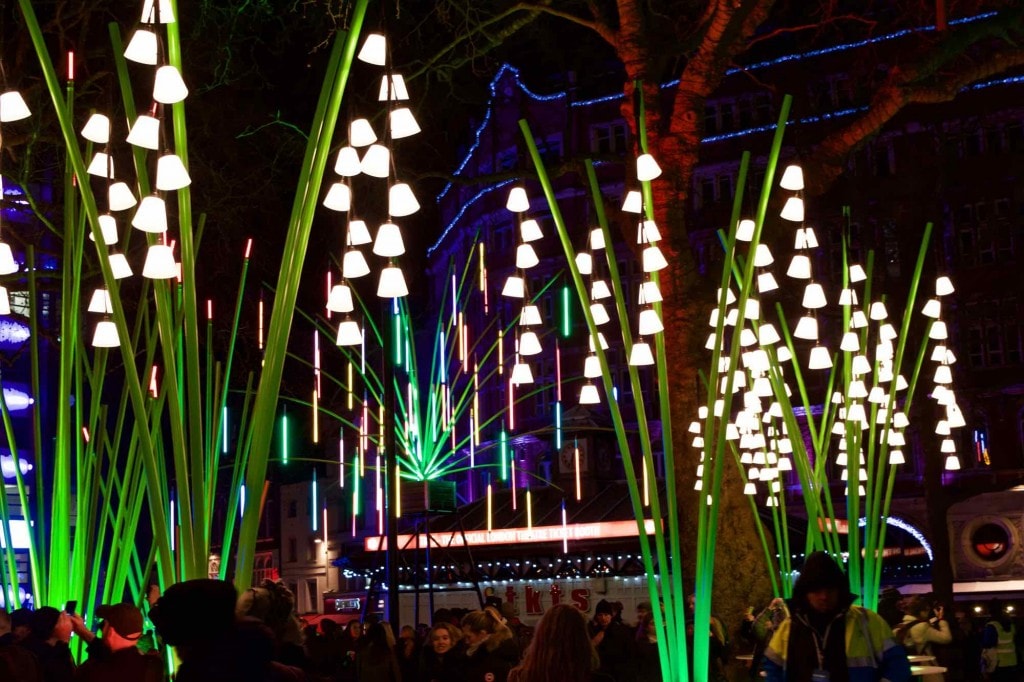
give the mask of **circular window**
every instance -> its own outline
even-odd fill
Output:
[[[977,556],[986,561],[997,561],[1006,555],[1010,547],[1011,539],[1005,527],[995,523],[986,523],[978,526],[971,534],[970,539],[972,548]]]

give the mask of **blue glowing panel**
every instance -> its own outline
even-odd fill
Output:
[[[0,349],[14,349],[22,344],[30,338],[30,330],[28,325],[17,320],[7,319],[0,319]]]

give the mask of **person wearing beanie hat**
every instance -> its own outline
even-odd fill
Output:
[[[793,589],[793,596],[788,605],[790,615],[777,628],[764,654],[764,669],[768,682],[908,682],[912,678],[905,649],[894,641],[890,627],[877,613],[853,604],[857,597],[850,592],[848,580],[837,562],[826,552],[815,552],[808,556]]]
[[[598,654],[600,665],[598,672],[603,673],[618,681],[632,678],[629,668],[633,647],[633,636],[628,627],[614,620],[615,606],[610,602],[602,598],[595,606],[594,617],[589,624],[589,633],[593,644]]]
[[[141,612],[135,605],[123,603],[97,607],[95,615],[100,622],[100,637],[89,644],[89,659],[80,666],[76,674],[76,682],[105,682],[110,679],[128,682],[161,682],[163,678],[163,668],[161,659],[156,653],[141,653],[136,646],[144,631],[144,620]]]
[[[75,667],[68,644],[72,631],[72,623],[69,615],[52,607],[44,606],[32,611],[31,632],[22,644],[36,657],[44,682],[69,682],[74,679]]]

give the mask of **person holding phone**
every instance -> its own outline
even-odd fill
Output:
[[[142,612],[132,604],[122,603],[97,607],[95,614],[100,621],[98,638],[90,632],[92,639],[89,648],[89,659],[78,668],[74,682],[106,682],[110,680],[129,682],[161,682],[163,678],[162,662],[159,656],[153,653],[141,653],[136,645],[144,632]]]

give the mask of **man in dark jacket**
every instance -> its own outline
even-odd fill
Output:
[[[603,598],[596,604],[594,617],[589,626],[591,640],[598,654],[600,662],[599,671],[610,676],[617,682],[628,682],[633,679],[631,660],[633,652],[633,634],[629,628],[621,623],[614,621],[614,606]]]
[[[136,646],[143,633],[143,616],[138,608],[130,604],[101,605],[96,611],[96,617],[102,621],[100,625],[100,636],[89,643],[89,659],[76,670],[75,682],[105,682],[114,680],[128,682],[160,682],[164,679],[162,662],[158,654],[142,654]]]
[[[891,630],[886,622],[874,612],[854,605],[855,596],[850,592],[847,579],[839,565],[825,552],[810,554],[795,585],[789,607],[790,616],[779,625],[766,650],[764,667],[768,682],[874,682],[881,679],[890,682],[909,682],[911,675],[906,653],[893,639]]]

